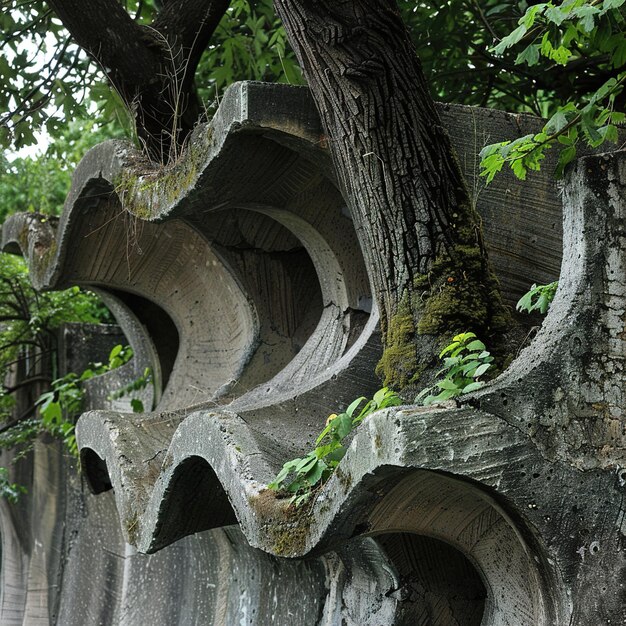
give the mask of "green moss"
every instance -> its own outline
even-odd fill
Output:
[[[137,217],[147,220],[156,218],[159,207],[173,204],[185,194],[193,185],[198,178],[201,166],[206,156],[206,143],[212,138],[208,134],[205,141],[188,147],[182,155],[173,163],[165,166],[143,163],[126,167],[114,182],[115,189],[125,209]]]
[[[281,556],[291,556],[302,554],[306,547],[306,543],[312,519],[310,502],[298,507],[288,504],[288,498],[278,498],[273,490],[265,489],[258,493],[247,498],[251,507],[262,521],[274,553]]]
[[[385,385],[392,385],[397,388],[402,388],[406,386],[414,375],[418,368],[416,349],[415,345],[416,333],[414,314],[410,305],[409,297],[406,293],[401,301],[397,311],[388,321],[383,354],[376,368],[376,374],[383,379]]]
[[[498,283],[478,246],[458,245],[438,257],[433,264],[427,277],[419,277],[418,283],[423,284],[425,278],[429,281],[430,290],[421,307],[417,329],[418,334],[436,335],[445,338],[456,333],[471,330],[486,339],[504,331],[511,325],[510,317],[501,300]]]
[[[272,549],[275,554],[282,556],[291,556],[304,553],[308,536],[313,519],[311,512],[311,508],[308,504],[296,508],[293,504],[282,511],[282,520],[273,522],[269,527],[272,544]]]
[[[306,548],[306,543],[309,533],[310,521],[307,525],[295,525],[287,527],[275,527],[273,534],[273,542],[272,551],[279,556],[290,556],[302,554]]]

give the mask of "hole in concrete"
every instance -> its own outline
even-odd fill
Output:
[[[132,311],[146,329],[155,347],[158,357],[161,371],[162,387],[165,388],[172,372],[179,347],[179,336],[176,326],[168,314],[159,306],[146,298],[133,293],[109,289],[110,292]]]
[[[443,541],[421,535],[406,533],[393,533],[377,536],[376,540],[382,547],[397,570],[400,586],[397,595],[399,603],[394,622],[395,626],[429,626],[435,624],[457,624],[461,626],[479,626],[482,621],[487,593],[485,586],[477,570],[461,552]]]
[[[368,516],[374,539],[390,534],[405,533],[432,538],[460,552],[471,564],[486,589],[482,622],[486,625],[505,624],[531,624],[541,626],[559,622],[561,607],[551,592],[555,573],[543,557],[543,550],[526,531],[520,520],[515,523],[486,492],[465,481],[434,472],[416,471],[408,473],[402,480],[394,479],[394,485]],[[420,567],[418,558],[413,556],[413,569]],[[405,555],[411,555],[410,545],[402,547]],[[441,546],[432,543],[428,545],[433,552]],[[433,624],[446,624],[455,622],[432,620]]]
[[[330,202],[317,212],[314,219],[304,211],[257,205],[235,207],[203,215],[202,222],[195,225],[208,239],[213,249],[236,278],[242,290],[253,304],[259,326],[258,343],[235,385],[219,401],[228,402],[270,380],[272,391],[288,379],[291,387],[306,383],[338,359],[357,342],[369,320],[372,306],[367,274],[351,224],[341,217]]]
[[[88,448],[81,450],[80,456],[82,468],[87,480],[88,485],[90,489],[95,495],[111,489],[112,487],[111,481],[105,461],[98,456],[93,450]]]
[[[161,502],[158,525],[152,549],[156,550],[182,537],[207,529],[227,526],[238,522],[226,494],[215,472],[206,460],[198,456],[190,456],[177,466]]]

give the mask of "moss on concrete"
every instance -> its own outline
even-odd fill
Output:
[[[273,553],[280,556],[295,556],[303,554],[305,550],[310,527],[313,520],[312,515],[312,504],[315,498],[315,493],[312,494],[311,499],[299,507],[288,504],[291,496],[283,498],[277,496],[274,490],[264,489],[257,494],[248,498],[249,505],[263,521],[271,548]]]
[[[202,166],[205,160],[209,142],[213,139],[211,133],[207,132],[206,137],[198,138],[195,143],[190,143],[176,161],[167,165],[157,165],[150,163],[129,164],[114,181],[115,189],[125,209],[135,216],[145,220],[157,218],[161,207],[170,206],[183,197],[188,190],[192,188],[201,172]]]
[[[272,552],[279,556],[294,556],[303,554],[305,552],[307,539],[311,522],[310,518],[306,523],[278,524],[272,528],[272,540],[273,538]]]

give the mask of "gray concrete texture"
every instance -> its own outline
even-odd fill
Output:
[[[356,230],[334,180],[326,140],[307,89],[243,82],[230,88],[212,122],[195,130],[185,156],[169,167],[150,166],[126,142],[112,141],[96,147],[81,161],[58,225],[32,214],[13,216],[2,228],[2,248],[24,252],[38,287],[52,290],[76,283],[98,289],[110,305],[137,355],[115,379],[93,381],[90,410],[77,424],[83,472],[95,496],[88,494],[55,447],[39,445],[33,457],[32,499],[16,512],[2,502],[2,624],[293,624],[590,625],[626,622],[623,497],[625,488],[623,398],[626,156],[622,153],[581,157],[558,190],[549,162],[523,184],[504,173],[485,189],[478,176],[478,151],[486,144],[534,131],[539,123],[533,118],[465,107],[440,106],[483,219],[488,246],[508,303],[514,303],[531,285],[561,278],[559,292],[539,332],[502,375],[463,402],[430,408],[404,406],[376,413],[360,426],[340,467],[312,502],[297,510],[265,487],[285,461],[309,450],[328,415],[379,388],[373,370],[381,352],[378,316]],[[106,391],[148,366],[154,369],[157,386],[142,399],[155,405],[151,412],[135,415],[110,404]]]

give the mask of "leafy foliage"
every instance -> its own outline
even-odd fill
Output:
[[[557,145],[561,146],[556,174],[561,177],[566,165],[575,158],[580,140],[594,149],[606,141],[618,142],[617,125],[626,121],[626,115],[623,111],[623,87],[626,80],[626,38],[624,34],[626,19],[625,0],[564,0],[560,2],[539,3],[530,6],[518,20],[518,26],[492,49],[493,54],[501,55],[510,49],[525,45],[516,56],[515,65],[533,68],[542,64],[554,67],[574,68],[581,82],[585,82],[589,75],[590,59],[604,59],[600,65],[605,71],[604,79],[578,102],[574,100],[558,103],[541,132],[516,139],[486,146],[481,153],[482,174],[489,182],[505,165],[509,166],[517,177],[523,180],[529,170],[538,170],[548,149]]]
[[[75,434],[75,419],[82,411],[85,393],[82,385],[87,380],[120,367],[132,358],[133,352],[129,346],[116,345],[110,352],[108,363],[94,363],[80,374],[70,373],[51,382],[49,391],[42,393],[34,404],[39,407],[40,419],[33,418],[20,420],[6,428],[0,434],[0,448],[5,449],[21,448],[13,458],[14,463],[30,450],[34,441],[41,433],[46,432],[62,441],[65,447],[72,456],[79,457]],[[0,497],[5,497],[11,502],[15,502],[21,493],[26,493],[25,487],[9,482],[8,469],[0,466]],[[142,388],[142,383],[135,382],[116,393],[116,397],[120,397],[133,390]],[[148,368],[144,375],[143,387],[152,379]],[[138,410],[144,411],[142,403]]]
[[[570,101],[581,109],[609,78],[619,79],[626,53],[623,32],[623,0],[570,0],[537,4],[529,0],[506,2],[499,0],[427,0],[417,3],[412,0],[398,0],[402,16],[411,33],[435,97],[444,101],[494,107],[514,111],[527,111],[549,118]],[[8,112],[0,118],[0,133],[3,145],[23,146],[37,143],[37,129],[43,129],[54,138],[63,132],[64,120],[92,117],[101,125],[113,120],[118,127],[128,118],[119,96],[109,87],[100,68],[80,50],[43,0],[7,0],[0,22],[6,53],[0,64],[0,110]],[[233,0],[204,55],[195,77],[200,94],[209,107],[219,98],[224,87],[236,80],[250,79],[297,83],[303,79],[269,0]],[[153,21],[161,3],[150,0],[129,0],[123,5],[137,23],[147,25]]]
[[[75,442],[70,418],[81,404],[82,397],[76,374],[51,382],[49,378],[49,365],[54,373],[56,341],[55,329],[68,322],[82,322],[95,323],[113,321],[109,311],[95,294],[73,287],[64,291],[39,293],[31,286],[26,265],[22,257],[0,252],[0,423],[0,448],[18,448],[16,460],[26,453],[39,433],[46,431],[61,438],[71,451],[75,452]],[[52,389],[40,398],[41,420],[34,417],[35,407],[31,405],[23,415],[14,415],[14,395],[28,387],[50,383]],[[16,378],[10,375],[20,369],[20,376]],[[90,375],[84,372],[84,380]]]
[[[128,346],[116,345],[110,352],[108,363],[94,363],[80,374],[70,373],[52,382],[50,391],[43,393],[36,402],[40,412],[42,429],[62,440],[70,453],[74,456],[78,456],[78,449],[76,444],[74,420],[80,413],[82,409],[84,398],[83,382],[97,376],[117,368],[129,361],[133,354],[132,349]]]
[[[518,311],[525,311],[528,313],[535,311],[545,314],[554,298],[558,285],[558,281],[545,285],[539,285],[533,284],[530,290],[517,302],[516,307]]]
[[[26,488],[23,486],[15,483],[11,483],[9,478],[8,469],[4,467],[0,467],[0,496],[12,503],[16,503],[18,500],[20,495],[26,493]]]
[[[416,401],[422,400],[424,406],[438,402],[442,402],[479,389],[484,383],[480,379],[491,366],[493,358],[487,350],[483,342],[479,340],[473,332],[465,332],[455,336],[450,344],[443,349],[438,357],[444,361],[444,367],[437,373],[438,377],[445,374],[442,380],[436,382],[434,386],[423,390],[417,397]]]
[[[153,377],[152,370],[150,367],[146,367],[142,375],[108,396],[109,399],[118,399],[143,389],[154,382]],[[138,398],[131,398],[130,402],[133,412],[138,413],[144,412],[145,409],[142,401]],[[111,369],[115,369],[112,366]]]
[[[282,83],[302,84],[303,80],[300,68],[288,44],[285,32],[274,11],[272,0],[260,0],[253,2],[246,0],[233,0],[212,38],[211,44],[200,63],[196,75],[200,96],[210,109],[217,104],[225,88],[239,80],[258,80]]]
[[[25,379],[38,376],[40,361],[50,356],[53,351],[55,338],[53,331],[64,323],[73,322],[99,323],[113,321],[109,311],[95,294],[73,287],[64,291],[37,293],[30,284],[26,263],[18,256],[0,252],[0,419],[7,419],[12,402],[10,397],[13,390],[4,386],[10,369],[21,362],[29,362],[24,373]]]
[[[316,486],[320,485],[328,479],[346,453],[346,439],[359,424],[370,414],[381,409],[401,404],[401,399],[396,393],[387,388],[381,388],[370,401],[362,396],[353,401],[343,413],[330,415],[324,428],[316,440],[316,447],[304,457],[291,460],[285,463],[277,476],[267,487],[274,490],[283,490],[293,495],[290,502],[298,506],[310,498]]]
[[[0,61],[0,110],[6,112],[0,116],[0,146],[16,148],[36,144],[39,140],[37,131],[44,131],[54,139],[63,136],[67,120],[92,118],[97,127],[112,126],[118,134],[122,128],[126,135],[132,135],[132,125],[122,99],[108,84],[103,69],[76,44],[61,22],[43,0],[8,0],[0,18],[0,26],[6,54]],[[200,63],[196,75],[199,94],[210,109],[226,87],[236,80],[264,80],[298,84],[302,82],[300,70],[288,45],[282,27],[275,16],[271,0],[233,0]],[[128,13],[140,25],[149,25],[154,19],[161,3],[150,0],[130,0],[124,3]]]
[[[35,212],[47,215],[59,215],[70,187],[73,170],[89,148],[105,140],[121,135],[122,129],[113,125],[101,127],[93,120],[76,119],[68,122],[59,132],[55,139],[39,157],[19,157],[9,161],[5,155],[0,155],[0,224],[10,215],[17,212]]]

